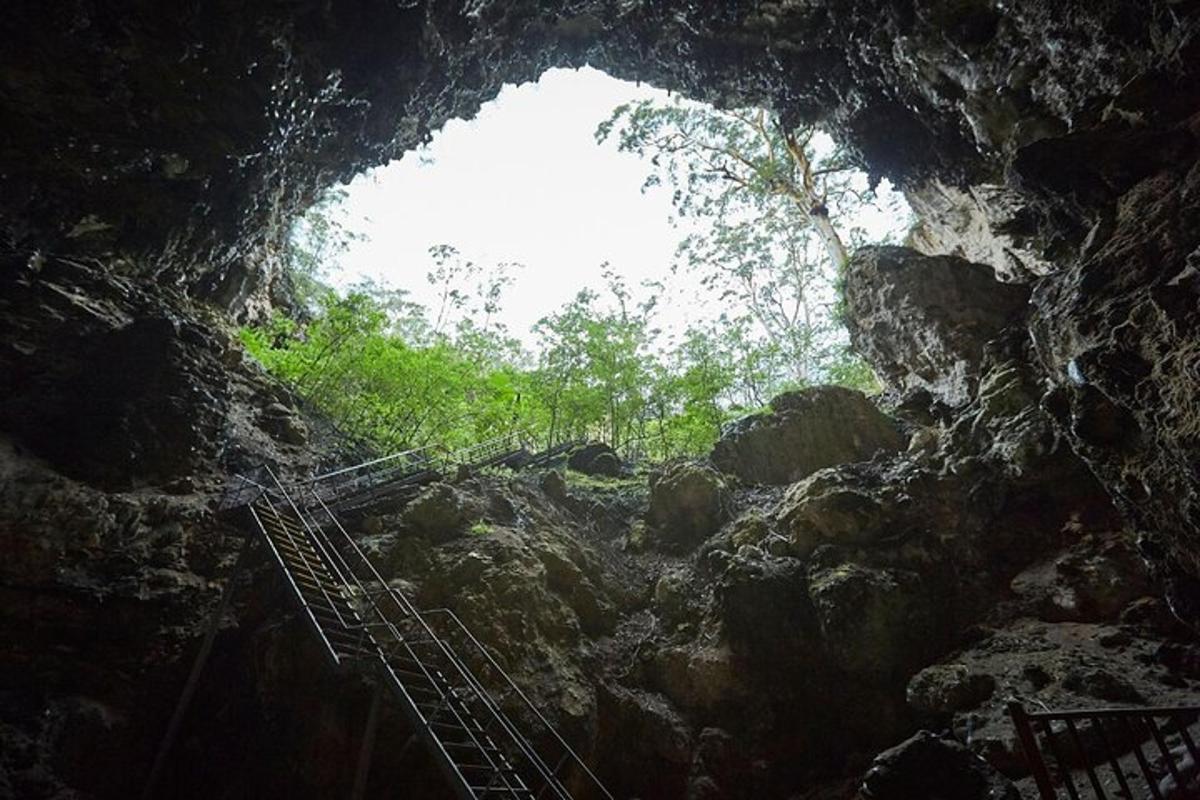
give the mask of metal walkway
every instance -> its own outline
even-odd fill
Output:
[[[363,677],[377,688],[353,796],[362,796],[380,700],[390,698],[404,713],[416,738],[425,744],[458,798],[469,800],[488,798],[613,800],[599,780],[454,613],[446,609],[419,612],[404,594],[388,584],[340,522],[336,508],[348,505],[357,508],[407,488],[423,485],[454,469],[506,464],[517,466],[534,458],[515,437],[501,437],[438,459],[429,451],[409,451],[286,486],[265,466],[259,480],[248,479],[225,499],[225,510],[237,513],[267,548],[303,618],[333,668]]]

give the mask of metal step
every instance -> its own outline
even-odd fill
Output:
[[[276,490],[266,490],[250,505],[251,515],[306,618],[337,666],[362,665],[372,671],[361,673],[392,690],[386,694],[399,703],[419,737],[426,741],[459,799],[512,798],[519,800],[572,800],[555,773],[505,715],[445,639],[439,637],[405,597],[385,588],[387,584],[354,543],[323,499],[314,491],[313,505],[309,509],[293,501],[276,478]],[[476,466],[503,463],[517,452],[500,444],[472,449],[460,463]],[[388,492],[420,475],[388,475],[385,482],[368,487],[348,485],[350,495]],[[612,798],[601,786],[597,797]],[[381,596],[389,599],[385,609],[377,602]],[[353,571],[365,569],[364,578]],[[583,763],[567,748],[577,764]],[[316,523],[327,521],[326,530]]]

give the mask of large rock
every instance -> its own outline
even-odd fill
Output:
[[[656,540],[668,546],[693,546],[713,535],[730,516],[731,508],[730,491],[721,475],[709,466],[694,462],[677,462],[650,476],[650,499],[647,520],[654,530]]]
[[[1028,302],[1028,291],[1024,287],[999,283],[990,267],[951,256],[926,256],[904,247],[882,246],[859,249],[848,266],[846,290],[847,316],[852,344],[888,384],[899,389],[925,389],[944,402],[957,406],[969,400],[976,386],[985,344],[998,336],[1003,329],[1019,319]]]
[[[566,465],[571,469],[585,474],[609,477],[619,477],[623,471],[623,464],[620,458],[612,447],[604,443],[590,443],[571,452]]]
[[[884,680],[903,674],[929,652],[934,652],[948,636],[936,603],[919,575],[906,571],[875,568],[849,563],[815,571],[810,577],[809,591],[820,632],[828,658],[836,665],[853,673],[876,676]]]
[[[862,545],[869,544],[896,526],[896,514],[890,513],[898,504],[899,489],[883,483],[873,484],[850,479],[842,472],[831,469],[820,471],[789,488],[775,512],[775,520],[789,538],[793,555],[806,557],[822,544]]]
[[[437,483],[422,491],[406,508],[402,518],[405,526],[417,533],[434,541],[444,541],[463,534],[467,525],[481,517],[482,509],[471,497],[447,483]]]
[[[1087,535],[1068,550],[1030,566],[1012,580],[1011,587],[1029,613],[1050,621],[1098,621],[1114,619],[1133,600],[1151,592],[1144,567],[1137,555],[1129,534],[1119,531],[1108,535]]]
[[[908,740],[878,755],[864,778],[860,792],[871,800],[937,800],[948,797],[957,800],[1019,800],[1020,796],[1015,786],[986,762],[956,740],[940,737],[928,731],[920,731]]]
[[[893,423],[859,391],[838,386],[818,386],[784,394],[771,400],[772,412],[745,417],[728,428],[714,447],[711,459],[718,468],[749,483],[784,485],[798,480],[823,467],[868,459],[878,451],[896,451],[904,447],[904,440]]]

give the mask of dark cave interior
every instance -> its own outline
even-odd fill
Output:
[[[848,277],[850,333],[888,388],[886,415],[904,441],[806,467],[804,478],[761,489],[720,476],[827,445],[787,432],[803,415],[867,428],[880,410],[818,393],[775,411],[706,464],[678,468],[630,496],[525,476],[504,485],[476,476],[451,489],[455,502],[491,509],[501,532],[483,545],[430,532],[413,508],[397,516],[399,535],[364,533],[366,546],[423,600],[469,612],[618,797],[853,797],[873,756],[924,729],[953,731],[984,764],[1030,787],[1002,702],[1019,692],[1051,705],[1194,704],[1200,672],[1200,342],[1200,3],[1186,0],[1054,4],[1045,0],[855,0],[851,2],[291,0],[277,3],[15,2],[0,19],[0,261],[0,597],[0,796],[125,797],[138,792],[240,540],[213,512],[228,477],[267,461],[291,477],[309,475],[321,454],[278,437],[262,409],[296,400],[245,359],[229,328],[281,303],[279,248],[291,220],[329,186],[404,154],[451,118],[469,118],[506,83],[531,81],[550,67],[592,66],[723,106],[760,102],[792,120],[818,121],[867,172],[902,187],[920,223],[907,245],[858,252]],[[292,617],[279,611],[283,587],[264,561],[257,564],[218,643],[163,785],[174,798],[348,794],[370,692],[327,673]],[[404,719],[385,713],[367,795],[449,796],[420,750],[389,760],[409,736]],[[707,486],[735,508],[683,551],[608,547],[640,526],[666,531],[689,509],[672,505],[681,486]],[[873,797],[936,797],[901,754],[884,763]],[[990,796],[972,760],[958,797]],[[940,769],[962,754],[935,754]]]

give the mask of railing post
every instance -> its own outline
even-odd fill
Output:
[[[381,684],[377,684],[373,692],[357,764],[354,784],[350,800],[361,800],[365,795],[376,737],[383,689]]]
[[[1033,777],[1042,800],[1056,800],[1057,795],[1037,742],[1030,720],[1021,703],[1016,700],[1010,700],[1007,705]]]
[[[232,604],[232,599],[237,581],[245,567],[254,539],[250,536],[245,536],[236,563],[225,584],[218,604],[211,617],[206,634],[168,725],[167,730],[160,745],[142,793],[142,800],[150,800],[154,797],[167,759],[179,732],[222,623]]]

